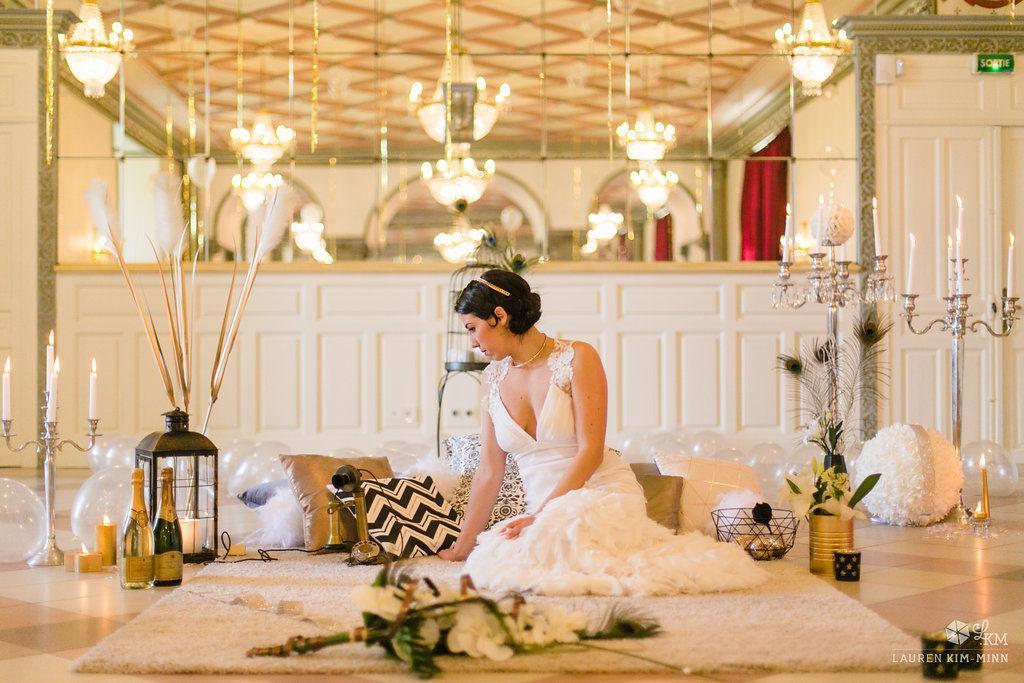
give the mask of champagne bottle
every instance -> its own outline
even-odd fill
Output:
[[[144,471],[137,467],[132,473],[133,497],[132,504],[125,521],[123,531],[123,553],[120,564],[120,577],[122,589],[144,589],[152,587],[154,579],[153,557],[154,543],[153,530],[150,528],[143,490]]]
[[[161,505],[159,514],[154,523],[155,550],[154,563],[154,585],[159,586],[181,585],[183,560],[182,549],[182,534],[174,503],[173,471],[170,467],[161,470]]]

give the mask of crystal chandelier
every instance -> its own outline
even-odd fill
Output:
[[[644,109],[639,114],[632,128],[627,121],[623,121],[616,130],[619,142],[625,149],[628,158],[635,161],[658,161],[662,159],[667,151],[676,145],[676,135],[674,125],[655,120],[650,110]]]
[[[477,228],[470,228],[468,221],[464,216],[460,215],[454,220],[451,231],[441,232],[434,236],[433,242],[444,260],[450,263],[463,263],[475,253],[486,234],[484,230]]]
[[[423,162],[421,169],[421,177],[425,181],[432,196],[442,205],[460,212],[465,210],[469,205],[481,198],[495,171],[495,164],[493,160],[487,160],[481,170],[471,156],[462,158],[453,158],[450,162],[442,158],[433,166],[428,162]]]
[[[319,263],[326,264],[333,263],[334,259],[326,249],[326,244],[323,237],[324,225],[322,221],[323,216],[321,208],[314,204],[307,204],[300,210],[300,221],[292,223],[290,228],[294,242],[301,251],[308,254]]]
[[[588,232],[588,242],[591,238],[601,241],[607,241],[617,236],[624,220],[623,214],[613,212],[608,204],[601,204],[597,213],[589,213],[588,218],[590,229]]]
[[[269,114],[262,109],[256,116],[251,130],[241,127],[235,127],[230,131],[231,145],[233,150],[252,163],[259,169],[267,169],[282,157],[295,139],[295,131],[282,124],[274,126]]]
[[[835,33],[830,26],[820,0],[808,0],[804,8],[799,31],[795,35],[789,22],[775,32],[775,47],[777,52],[790,56],[793,74],[802,84],[802,93],[807,96],[816,96],[821,94],[821,84],[832,75],[839,57],[850,53],[851,45],[844,29]]]
[[[84,86],[84,94],[91,98],[101,98],[105,92],[105,86],[117,73],[122,61],[122,54],[132,51],[133,31],[124,27],[118,22],[113,22],[111,33],[107,33],[101,12],[95,0],[83,0],[79,10],[80,22],[74,25],[69,36],[59,35],[60,48],[71,72]]]
[[[446,143],[447,113],[446,84],[452,83],[451,94],[453,101],[453,117],[461,102],[457,101],[460,84],[476,95],[472,107],[472,140],[480,140],[488,134],[500,116],[508,109],[512,90],[508,83],[502,83],[493,98],[488,94],[486,79],[478,77],[471,57],[468,53],[460,52],[454,61],[447,57],[442,66],[441,74],[431,99],[425,101],[423,84],[419,82],[413,83],[409,93],[410,110],[415,113],[427,135],[437,142]]]
[[[629,178],[642,203],[652,211],[656,211],[661,208],[667,203],[671,190],[679,181],[678,175],[672,171],[663,172],[653,164],[648,167],[644,167],[630,172]]]
[[[263,204],[270,191],[284,184],[283,177],[279,174],[275,174],[268,171],[261,173],[251,172],[245,175],[235,174],[232,178],[232,185],[236,193],[240,195],[243,205],[249,213],[255,213]]]

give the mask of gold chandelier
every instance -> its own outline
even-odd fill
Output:
[[[651,164],[630,172],[629,179],[637,193],[642,203],[652,211],[657,211],[667,204],[672,189],[679,181],[678,175],[671,170],[664,172],[655,165]]]
[[[281,158],[295,140],[295,131],[282,124],[274,126],[268,112],[261,110],[256,115],[252,130],[242,127],[234,127],[230,133],[232,149],[260,170],[266,170]]]
[[[630,126],[628,121],[623,121],[616,130],[619,142],[625,149],[628,158],[635,161],[660,161],[668,151],[676,145],[676,134],[674,126],[655,120],[650,110],[644,109],[639,114],[634,124]]]
[[[775,51],[790,57],[793,74],[802,84],[802,93],[807,96],[816,96],[821,94],[821,84],[832,75],[839,57],[851,53],[851,44],[844,30],[833,31],[828,21],[820,0],[808,0],[804,7],[799,30],[794,34],[792,26],[788,23],[775,31]]]
[[[104,96],[106,86],[118,72],[124,55],[133,49],[133,33],[131,29],[125,28],[118,22],[113,22],[111,32],[107,33],[101,12],[95,0],[83,0],[79,10],[80,21],[72,27],[70,36],[59,35],[61,52],[72,73],[84,85],[84,94],[92,99]]]
[[[483,168],[478,167],[474,159],[468,156],[449,160],[441,159],[433,166],[428,162],[423,162],[421,169],[421,178],[425,181],[430,192],[436,201],[452,210],[462,212],[471,204],[479,200],[484,193],[496,169],[494,161],[489,159],[484,163]]]
[[[471,140],[455,140],[459,142],[471,142],[484,138],[509,106],[512,90],[508,83],[502,83],[493,97],[488,93],[488,86],[485,78],[477,76],[472,57],[467,53],[459,51],[453,58],[446,57],[435,89],[430,100],[424,99],[424,88],[421,82],[414,82],[409,93],[409,104],[411,112],[415,114],[424,130],[430,138],[440,143],[446,143],[446,131],[449,118],[447,107],[449,96],[452,104],[451,120],[454,129],[469,128],[468,117],[472,116]]]

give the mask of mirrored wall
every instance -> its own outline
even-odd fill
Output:
[[[170,0],[158,3],[100,0],[102,31],[126,56],[106,84],[82,83],[83,72],[97,81],[97,66],[68,51],[84,33],[67,35],[59,101],[60,262],[102,262],[108,257],[81,195],[93,178],[103,178],[125,231],[127,256],[135,261],[153,260],[148,240],[158,223],[153,186],[178,182],[190,252],[207,262],[247,258],[276,186],[287,186],[292,223],[273,252],[274,260],[301,263],[359,261],[460,262],[482,241],[523,254],[567,261],[756,261],[777,259],[787,203],[792,205],[798,247],[810,241],[806,225],[820,198],[855,205],[855,95],[849,54],[836,55],[818,92],[799,79],[775,32],[804,21],[803,4],[699,0],[447,0],[244,0]],[[870,2],[827,0],[823,7],[828,20],[872,11]],[[59,11],[94,12],[73,0],[54,2]]]

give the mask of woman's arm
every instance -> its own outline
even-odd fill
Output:
[[[591,345],[581,342],[574,342],[572,396],[577,444],[577,453],[571,466],[536,512],[543,508],[548,502],[568,492],[582,487],[602,463],[604,457],[607,416],[607,381],[599,355]]]
[[[494,432],[493,423],[487,408],[487,398],[482,402],[481,417],[481,443],[480,464],[473,476],[469,498],[459,537],[454,546],[438,554],[442,559],[457,561],[465,559],[475,546],[477,537],[486,527],[495,504],[500,487],[504,478],[507,454],[498,446]],[[485,397],[489,395],[487,386],[485,388]]]

